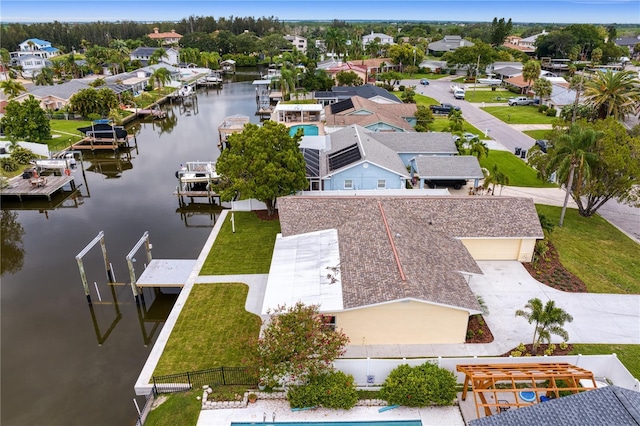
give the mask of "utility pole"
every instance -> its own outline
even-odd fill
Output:
[[[478,57],[476,69],[476,75],[474,81],[474,91],[473,89],[474,98],[475,100],[475,95],[477,83],[479,69],[480,59],[481,55],[478,55]]]

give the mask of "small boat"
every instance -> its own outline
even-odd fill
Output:
[[[223,81],[221,76],[217,73],[209,73],[205,78],[205,82],[210,83],[220,83]]]
[[[501,79],[493,78],[489,74],[488,78],[481,78],[477,79],[478,83],[493,86],[499,85],[503,82],[502,81]]]
[[[189,85],[185,85],[178,91],[178,95],[182,97],[188,97],[192,95],[193,93],[193,88]]]

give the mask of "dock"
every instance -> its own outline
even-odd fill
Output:
[[[194,198],[207,198],[211,204],[215,204],[215,198],[220,204],[220,196],[212,190],[212,186],[219,178],[215,168],[215,162],[202,162],[197,161],[193,162],[187,162],[186,165],[176,172],[176,177],[179,182],[174,193],[178,198],[180,206],[185,204],[184,198],[188,197],[192,203]]]
[[[218,146],[221,150],[229,148],[227,141],[228,137],[232,134],[242,132],[244,128],[244,126],[250,122],[250,118],[248,116],[238,115],[234,115],[225,118],[218,127],[220,141]]]
[[[58,191],[62,190],[65,186],[70,185],[71,189],[75,190],[75,182],[74,177],[65,175],[59,176],[50,175],[39,177],[36,179],[24,179],[20,176],[12,178],[9,182],[9,187],[0,189],[0,195],[5,196],[16,196],[21,202],[24,198],[37,197],[46,197],[48,201],[51,201],[52,195]]]
[[[136,282],[136,286],[141,287],[183,287],[186,283],[189,276],[193,270],[196,264],[196,260],[174,259],[153,259],[147,266]]]

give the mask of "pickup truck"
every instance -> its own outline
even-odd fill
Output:
[[[454,110],[460,110],[460,107],[451,105],[452,104],[447,103],[443,103],[439,105],[431,105],[430,108],[433,114],[440,114],[447,115],[451,112],[452,108]]]
[[[533,105],[537,103],[537,100],[531,99],[524,96],[520,96],[522,97],[515,97],[509,98],[508,103],[509,106],[524,105]]]

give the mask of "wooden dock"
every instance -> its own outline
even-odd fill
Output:
[[[132,139],[136,139],[134,135],[127,135],[127,137],[119,139],[107,138],[102,138],[86,137],[79,141],[75,143],[72,147],[72,149],[77,150],[106,150],[106,149],[115,151],[123,147],[130,147],[129,141]]]
[[[52,175],[40,177],[38,181],[31,179],[23,179],[21,176],[15,177],[9,181],[9,187],[0,189],[0,195],[5,196],[16,196],[21,202],[24,197],[46,197],[50,202],[52,194],[60,190],[67,185],[70,185],[72,190],[75,189],[75,182],[74,177],[65,175],[61,176],[55,176]]]

